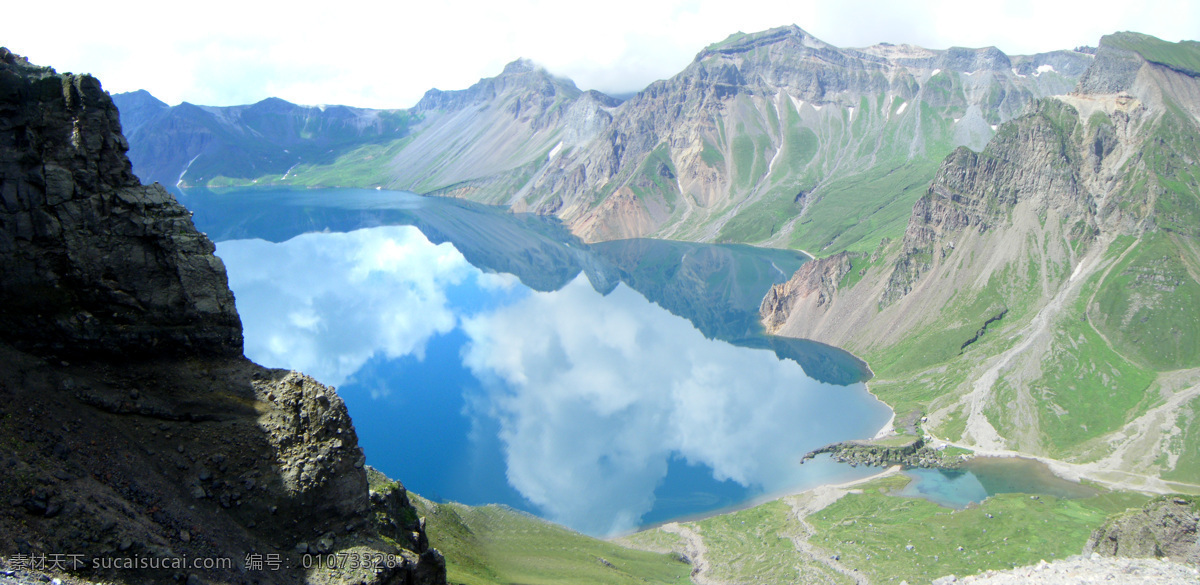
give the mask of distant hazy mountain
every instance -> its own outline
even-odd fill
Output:
[[[282,185],[385,187],[461,197],[556,215],[587,241],[648,236],[705,241],[729,241],[800,247],[814,252],[873,248],[882,237],[901,237],[909,208],[924,190],[942,158],[960,144],[981,150],[998,124],[1016,116],[1034,98],[1069,92],[1093,57],[1073,50],[1012,58],[993,48],[935,50],[883,44],[863,49],[838,49],[793,26],[747,35],[740,33],[703,50],[685,70],[669,80],[657,82],[624,102],[593,91],[586,92],[522,59],[464,91],[431,91],[410,111],[351,110],[354,122],[327,124],[328,112],[272,100],[241,108],[205,108],[184,104],[145,119],[146,101],[114,96],[138,127],[129,133],[135,170],[144,178],[187,185]],[[263,109],[290,121],[283,133],[252,115]],[[361,123],[365,119],[387,120],[379,126]]]
[[[129,156],[135,171],[144,181],[155,181],[168,185],[193,185],[252,184],[260,177],[286,178],[289,170],[300,164],[329,164],[348,149],[390,142],[407,134],[410,114],[403,110],[371,110],[341,106],[317,107],[299,106],[273,97],[249,106],[209,107],[185,103],[170,108],[143,90],[111,96],[121,113],[122,128],[130,143]]]

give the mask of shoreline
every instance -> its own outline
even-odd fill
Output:
[[[642,526],[634,530],[604,537],[601,539],[609,542],[642,532],[657,529],[669,524],[696,522],[722,515],[733,513],[749,509],[786,498],[823,490],[851,489],[853,486],[900,473],[903,467],[899,465],[893,465],[876,473],[861,478],[835,483],[824,483],[802,489],[788,489],[761,495],[738,504],[715,510],[679,517],[664,521]]]
[[[1002,458],[1018,458],[1036,461],[1045,465],[1056,477],[1081,484],[1086,480],[1110,491],[1129,491],[1159,495],[1175,493],[1188,493],[1169,486],[1190,487],[1200,494],[1200,485],[1178,482],[1122,470],[1101,468],[1094,463],[1071,463],[1049,457],[1011,450],[995,449],[981,449],[940,438],[926,431],[930,438],[929,445],[950,446],[973,451],[973,457]],[[1101,475],[1116,475],[1131,478],[1126,480],[1105,478]]]

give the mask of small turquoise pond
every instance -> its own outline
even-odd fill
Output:
[[[1045,464],[1035,460],[1020,458],[1005,458],[979,457],[965,464],[959,469],[907,469],[903,473],[914,480],[896,495],[911,497],[920,497],[949,508],[962,509],[973,503],[978,503],[990,496],[1005,493],[1022,493],[1053,496],[1063,498],[1084,498],[1098,494],[1096,489],[1055,476]]]

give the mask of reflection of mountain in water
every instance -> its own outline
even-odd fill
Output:
[[[553,219],[454,199],[424,197],[406,193],[340,189],[336,190],[255,190],[220,193],[189,191],[179,197],[194,213],[194,223],[216,241],[253,238],[282,242],[303,233],[318,231],[340,232],[385,225],[413,225],[434,243],[451,242],[470,263],[485,270],[515,274],[526,286],[539,291],[559,290],[583,271],[596,291],[607,294],[621,281],[672,313],[688,319],[705,335],[741,346],[774,350],[778,356],[799,362],[809,375],[823,382],[846,385],[871,377],[864,363],[843,351],[816,342],[765,336],[759,323],[758,306],[771,285],[785,281],[807,258],[791,251],[736,245],[714,245],[646,239],[584,244]]]
[[[844,385],[869,379],[870,372],[865,363],[842,350],[813,341],[764,335],[757,311],[762,299],[771,286],[785,279],[806,261],[805,257],[792,251],[737,245],[715,245],[663,240],[637,239],[604,242],[591,245],[591,251],[615,268],[623,282],[672,313],[688,319],[707,337],[720,339],[739,346],[774,350],[779,357],[797,361],[810,376],[823,382]]]

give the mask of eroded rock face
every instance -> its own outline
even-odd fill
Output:
[[[760,314],[766,331],[773,334],[779,330],[787,320],[793,307],[802,299],[816,294],[815,307],[822,307],[832,300],[839,284],[852,268],[851,259],[847,253],[843,252],[824,258],[811,260],[800,267],[794,275],[786,282],[772,286],[760,305]]]
[[[1200,564],[1200,509],[1194,497],[1176,496],[1167,496],[1153,500],[1141,509],[1112,518],[1101,528],[1093,532],[1084,552],[1095,552],[1105,556],[1144,558],[1166,558],[1172,561],[1191,564]]]
[[[42,571],[66,570],[82,577],[133,583],[159,582],[444,584],[445,560],[431,548],[408,498],[392,498],[385,507],[390,516],[407,518],[401,526],[378,519],[369,494],[364,456],[345,406],[334,390],[301,373],[265,369],[242,357],[242,332],[223,266],[208,238],[195,230],[188,211],[158,185],[143,186],[131,175],[115,107],[98,82],[90,76],[59,75],[0,48],[0,371],[0,551],[0,558],[60,559],[59,566],[37,565]],[[331,566],[316,556],[338,553],[358,566]],[[204,568],[177,564],[180,559],[210,559],[218,565]]]
[[[39,352],[77,353],[241,355],[242,331],[222,262],[212,254],[215,246],[194,228],[189,212],[159,185],[142,186],[131,171],[116,109],[96,78],[84,75],[57,75],[52,69],[34,66],[5,49],[0,49],[0,333],[8,343]]]
[[[945,160],[926,195],[916,202],[903,241],[903,247],[880,303],[883,307],[910,293],[915,283],[933,264],[936,257],[943,257],[953,251],[953,236],[969,228],[982,232],[1007,222],[1007,212],[1020,201],[1037,198],[1085,222],[1089,234],[1095,227],[1095,204],[1080,185],[1078,147],[1072,134],[1077,124],[1077,112],[1056,99],[1034,101],[1028,114],[1004,127],[980,154],[961,147]]]

